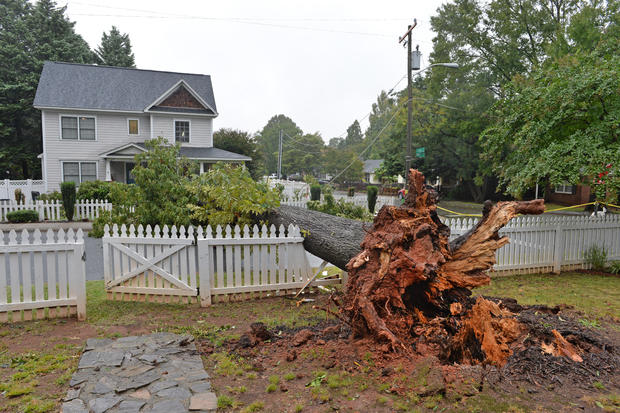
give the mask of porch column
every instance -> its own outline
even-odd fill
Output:
[[[204,172],[204,162],[201,161],[199,162],[200,166],[200,174],[203,174]]]
[[[105,158],[105,180],[109,182],[111,181],[111,170],[110,159]]]

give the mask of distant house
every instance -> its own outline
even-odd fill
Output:
[[[587,203],[591,201],[591,188],[587,185],[573,185],[566,183],[567,184],[557,185],[552,187],[548,187],[546,192],[545,201],[551,202],[563,205],[577,205]]]
[[[34,107],[41,110],[43,151],[40,156],[46,191],[57,190],[62,181],[73,181],[77,184],[91,179],[132,183],[133,155],[145,151],[144,141],[160,136],[172,143],[181,143],[181,155],[198,162],[202,173],[210,164],[220,161],[243,163],[252,158],[213,147],[213,119],[218,116],[210,76],[204,75],[56,62],[45,62],[34,101]]]
[[[379,169],[383,162],[383,159],[376,159],[374,160],[368,160],[364,161],[363,171],[365,180],[368,183],[373,184],[377,184],[381,183],[380,179],[376,175],[376,170]]]

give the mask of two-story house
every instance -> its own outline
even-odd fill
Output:
[[[207,169],[209,164],[220,161],[242,163],[252,158],[213,147],[213,119],[218,115],[210,76],[204,75],[55,62],[44,63],[33,106],[41,111],[43,150],[41,155],[42,169],[47,191],[58,190],[62,181],[82,182],[90,180],[105,180],[132,183],[133,155],[145,151],[144,141],[161,136],[171,143],[181,143],[180,154],[199,163],[201,172]]]

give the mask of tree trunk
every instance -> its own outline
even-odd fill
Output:
[[[350,219],[335,216],[316,211],[290,206],[282,206],[268,214],[266,218],[269,222],[278,226],[282,224],[286,227],[290,224],[298,225],[304,237],[304,248],[311,253],[344,270],[349,260],[361,251],[360,245],[372,224]]]

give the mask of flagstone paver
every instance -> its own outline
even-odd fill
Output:
[[[211,384],[191,336],[168,333],[155,333],[147,336],[122,337],[116,340],[108,339],[88,339],[77,369],[70,381],[70,386],[61,409],[61,413],[146,413],[199,412],[215,412],[217,408],[217,398],[211,390]]]

